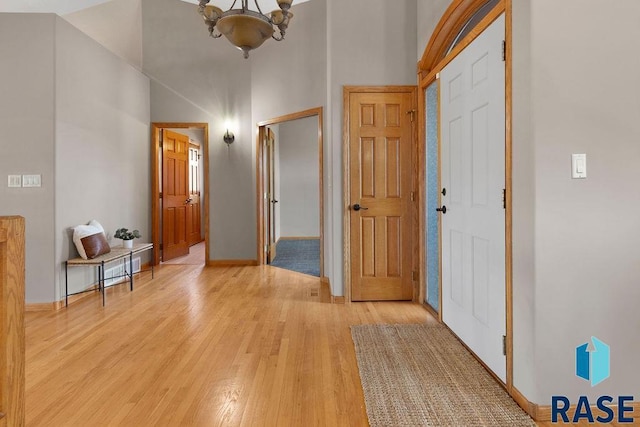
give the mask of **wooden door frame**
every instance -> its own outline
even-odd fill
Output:
[[[418,142],[420,153],[424,153],[426,148],[426,108],[425,90],[432,83],[438,81],[440,71],[447,65],[504,12],[505,16],[505,189],[505,294],[506,316],[506,388],[510,395],[524,408],[527,404],[523,403],[518,391],[513,387],[513,313],[512,290],[513,286],[512,229],[512,50],[512,0],[502,0],[447,54],[450,45],[469,19],[485,4],[488,0],[453,0],[437,25],[418,65],[419,103],[418,101],[419,131]],[[426,228],[426,204],[422,196],[426,194],[426,156],[419,156],[418,172],[420,176],[418,194],[420,194],[420,236],[425,236]],[[424,290],[426,283],[426,241],[420,238],[420,302],[424,301]],[[439,295],[442,299],[442,281],[440,276]],[[442,323],[442,305],[440,301],[439,319]],[[438,131],[438,144],[440,148],[441,139]],[[438,176],[440,176],[440,159],[439,166]]]
[[[323,150],[323,107],[317,107],[262,121],[257,123],[258,130],[256,144],[256,185],[257,189],[256,194],[257,216],[257,255],[258,265],[265,265],[264,248],[264,224],[265,216],[263,198],[264,189],[265,187],[263,178],[264,176],[263,163],[264,151],[262,142],[264,138],[266,126],[280,124],[284,122],[305,118],[317,116],[318,122],[318,150],[319,172],[319,208],[320,230],[320,279],[326,280],[324,276],[324,181]]]
[[[205,247],[205,260],[202,261],[206,265],[210,259],[209,250],[209,177],[208,170],[209,166],[208,145],[209,140],[208,133],[208,123],[172,122],[157,122],[151,124],[151,152],[152,164],[151,171],[152,239],[154,247],[152,263],[157,266],[160,262],[160,225],[160,211],[161,207],[160,198],[160,173],[162,169],[159,156],[160,152],[159,138],[160,132],[164,129],[199,129],[203,130],[202,154],[204,159],[203,166],[203,177],[201,196],[205,198],[204,211]]]
[[[414,114],[417,109],[418,91],[418,86],[403,85],[399,86],[343,86],[343,204],[342,208],[343,214],[343,248],[344,252],[343,261],[343,277],[345,302],[351,304],[351,238],[350,211],[351,199],[350,176],[350,152],[349,148],[350,138],[350,95],[354,93],[410,93],[412,97],[412,110]],[[413,171],[411,183],[411,190],[417,197],[417,160],[418,156],[417,149],[417,126],[413,126],[411,139],[414,147],[411,151],[411,167]],[[411,210],[411,217],[412,235],[418,228],[418,203],[414,203]],[[419,260],[417,256],[418,250],[418,239],[412,239],[412,271],[416,271]],[[412,278],[413,296],[412,301],[417,302],[420,281]]]

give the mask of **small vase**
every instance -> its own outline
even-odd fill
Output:
[[[133,247],[133,239],[129,239],[131,240],[123,240],[123,247],[127,249],[132,249]]]

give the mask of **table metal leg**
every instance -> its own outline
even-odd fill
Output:
[[[133,291],[133,279],[134,281],[133,272],[133,254],[134,253],[130,252],[129,261],[130,279],[130,291]]]
[[[99,286],[102,292],[102,302],[103,308],[105,305],[105,295],[106,291],[105,286],[105,270],[104,266],[105,264],[103,260],[101,263],[101,267],[99,273],[100,278],[99,281]]]
[[[68,305],[68,263],[69,262],[65,261],[65,307],[69,306]]]

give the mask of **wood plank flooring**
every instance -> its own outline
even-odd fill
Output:
[[[182,265],[186,264],[199,265],[205,265],[205,242],[203,241],[199,243],[189,247],[189,254],[167,261],[161,262],[164,264],[178,264]]]
[[[348,306],[321,302],[319,279],[271,267],[208,268],[190,265],[163,265],[156,269],[156,278],[151,282],[149,273],[142,273],[132,293],[123,285],[108,290],[106,307],[102,307],[98,295],[81,300],[58,312],[27,313],[26,408],[28,426],[81,426],[118,425],[125,426],[178,425],[353,426],[368,425],[349,327],[353,324],[419,322],[433,321],[422,307],[408,303],[359,303]]]
[[[414,323],[435,321],[420,305],[400,302],[329,304],[327,292],[320,292],[319,279],[267,266],[216,268],[191,265],[160,265],[153,281],[148,273],[138,275],[133,293],[124,284],[107,290],[107,305],[103,308],[98,294],[83,299],[57,312],[32,312],[26,314],[26,410],[27,426],[234,426],[367,426],[367,418],[350,331],[350,325],[373,323]]]

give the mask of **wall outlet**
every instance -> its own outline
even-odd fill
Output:
[[[22,179],[21,175],[8,175],[8,187],[14,188],[18,187],[22,187]]]

